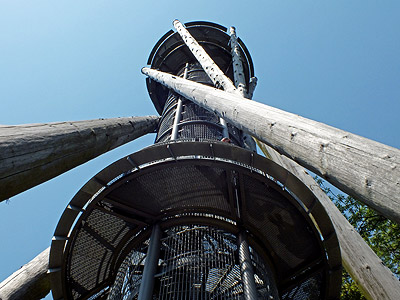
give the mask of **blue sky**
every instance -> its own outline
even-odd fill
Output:
[[[254,97],[258,101],[349,131],[400,149],[399,119],[400,103],[400,4],[396,1],[252,1],[248,5],[241,1],[168,2],[164,1],[0,1],[0,124],[17,124],[147,115],[156,113],[147,94],[144,77],[140,72],[157,40],[172,27],[172,21],[177,18],[184,22],[199,20],[212,21],[228,27],[233,24],[251,52],[259,81]],[[51,244],[52,234],[60,216],[69,201],[84,183],[106,166],[121,157],[153,143],[154,136],[146,136],[100,157],[61,176],[12,198],[8,203],[0,202],[0,282]]]

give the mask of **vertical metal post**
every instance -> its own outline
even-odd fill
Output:
[[[160,247],[161,243],[161,230],[159,225],[155,224],[153,227],[152,232],[150,237],[150,241],[146,257],[145,262],[142,279],[139,290],[138,300],[150,300],[153,298],[154,276],[156,272],[158,264]]]
[[[238,242],[239,260],[242,279],[244,294],[244,300],[253,300],[257,299],[257,289],[256,287],[253,266],[251,260],[248,242],[247,241],[247,237],[245,232],[241,231],[238,236]]]
[[[177,106],[174,119],[171,136],[171,140],[175,140],[178,138],[178,134],[179,122],[181,121],[182,115],[182,104],[183,102],[181,97],[180,95],[177,104]],[[187,79],[188,69],[188,62],[185,67],[183,78],[186,79]]]

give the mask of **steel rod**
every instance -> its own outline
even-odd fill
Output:
[[[243,67],[243,65],[240,52],[240,48],[237,40],[236,31],[235,27],[230,27],[230,40],[232,60],[234,79],[234,81],[236,88],[243,97],[245,97],[247,93],[246,83],[245,78]]]
[[[5,300],[14,300],[18,299],[37,300],[44,298],[50,291],[50,274],[48,273],[49,255],[50,248],[49,247],[29,262],[16,271],[2,282],[0,284],[0,299]]]
[[[179,20],[174,20],[173,24],[179,34],[192,53],[200,64],[206,73],[210,78],[213,82],[216,87],[220,86],[226,91],[235,93],[236,89],[232,82],[224,73],[212,59],[203,48],[193,37],[190,33]]]
[[[223,138],[229,138],[229,133],[226,121],[222,118],[221,117],[219,118],[220,124],[222,127],[223,128],[222,133]]]
[[[161,241],[161,230],[159,224],[154,224],[150,238],[148,250],[146,257],[145,262],[142,278],[139,290],[138,300],[149,300],[153,299],[154,276],[155,276],[157,270]]]
[[[400,282],[388,268],[382,264],[382,261],[367,244],[360,235],[342,214],[326,194],[319,186],[313,178],[304,168],[295,162],[279,153],[267,145],[258,141],[258,144],[263,153],[273,161],[288,170],[302,181],[312,191],[329,215],[335,228],[336,233],[339,241],[343,264],[348,273],[359,286],[364,296],[368,299],[374,299],[385,300],[396,299],[400,290]]]
[[[255,282],[254,271],[251,259],[249,247],[247,240],[246,233],[243,231],[241,231],[238,236],[238,250],[240,267],[243,285],[244,297],[245,300],[253,300],[257,299],[257,290]]]
[[[182,106],[183,102],[181,98],[182,97],[179,97],[177,103],[177,107],[175,113],[172,131],[171,136],[171,140],[176,140],[178,137],[178,130],[179,126],[178,125],[181,120],[182,116]],[[183,78],[186,79],[187,79],[188,69],[188,62],[185,67]]]

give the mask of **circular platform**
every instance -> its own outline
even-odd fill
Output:
[[[341,281],[341,258],[336,234],[329,218],[322,206],[311,192],[293,175],[273,162],[254,153],[226,143],[180,141],[172,143],[154,145],[119,160],[107,167],[87,182],[71,201],[62,216],[56,229],[52,244],[49,265],[54,299],[104,299],[114,282],[118,271],[125,258],[148,238],[153,225],[159,223],[164,232],[183,224],[202,224],[219,228],[236,235],[240,227],[246,229],[250,245],[270,267],[273,273],[281,299],[292,299],[294,294],[311,289],[322,299],[338,299]]]

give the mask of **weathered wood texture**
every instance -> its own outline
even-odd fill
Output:
[[[222,87],[226,92],[237,94],[246,98],[247,94],[244,73],[235,29],[232,26],[230,30],[231,37],[230,42],[235,85],[232,82],[229,77],[224,74],[224,73],[207,53],[204,49],[178,20],[174,20],[174,25],[183,40],[193,55],[200,64],[205,72],[216,87]],[[256,148],[254,141],[248,134],[244,134],[245,147],[250,150],[254,151]],[[220,116],[220,124],[224,127],[223,136],[227,137],[229,136],[226,121]]]
[[[20,125],[14,126],[0,126],[0,201],[4,200],[61,174],[102,154],[119,146],[155,130],[158,120],[157,116],[149,116],[145,117],[133,117],[57,123]]]
[[[232,62],[234,77],[234,83],[236,88],[244,98],[245,97],[247,96],[247,92],[245,76],[243,69],[243,65],[241,56],[240,51],[240,47],[238,43],[235,27],[230,27],[230,44],[231,48]]]
[[[258,141],[257,143],[266,156],[292,173],[311,189],[316,197],[324,207],[331,219],[336,231],[340,245],[343,265],[352,278],[357,284],[367,299],[384,300],[397,299],[400,292],[400,282],[392,273],[388,268],[383,265],[381,260],[371,249],[353,227],[341,213],[325,193],[303,167],[286,157],[280,154],[270,147]]]
[[[48,272],[47,274],[50,247],[49,247],[31,261],[22,267],[0,283],[0,300],[36,300],[44,298],[50,291],[50,280]]]
[[[235,86],[240,95],[245,98],[249,98],[248,90],[246,86],[246,82],[244,72],[243,64],[241,55],[239,50],[239,46],[236,34],[236,31],[234,27],[230,27],[230,40],[232,60],[234,79]],[[247,149],[252,151],[256,151],[256,145],[254,140],[248,133],[243,133],[244,144]]]
[[[242,97],[165,73],[147,68],[143,68],[142,72],[149,77],[174,90],[186,98],[222,117],[239,128],[272,147],[280,153],[294,160],[304,167],[321,176],[346,193],[365,203],[394,221],[400,223],[400,150],[303,117],[290,113],[250,100],[244,101]]]
[[[192,53],[196,59],[201,65],[214,84],[218,87],[220,86],[226,91],[235,93],[236,89],[232,82],[211,58],[208,54],[199,44],[179,20],[174,20],[173,23],[174,26],[184,42]]]

